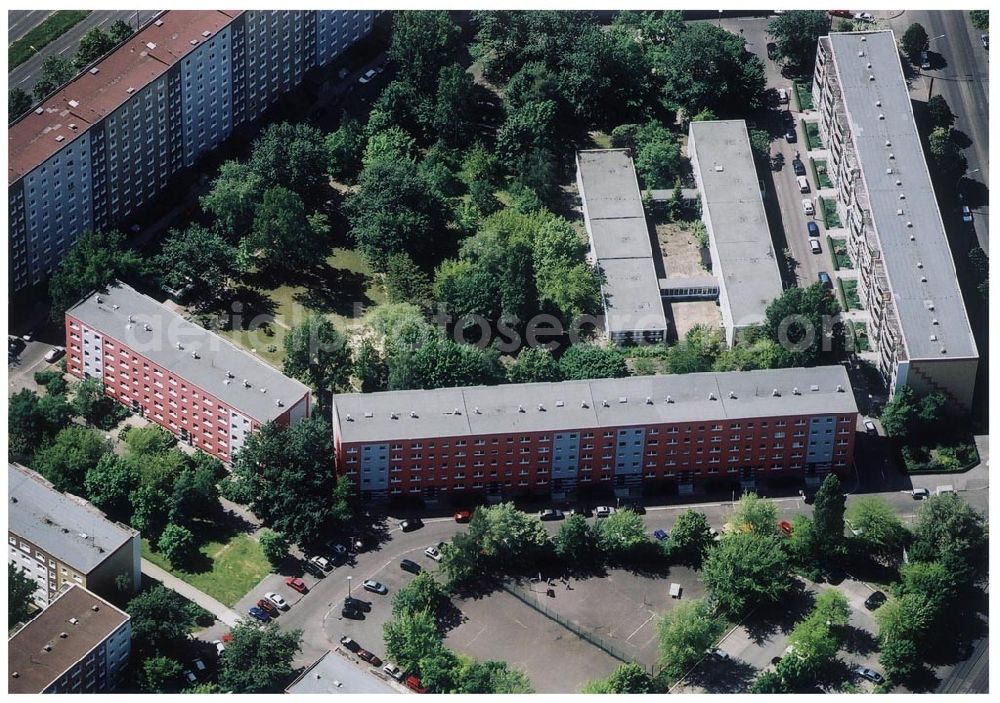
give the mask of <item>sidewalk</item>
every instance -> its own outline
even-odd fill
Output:
[[[209,611],[219,620],[232,627],[241,619],[238,614],[215,599],[146,560],[142,558],[141,565],[142,573],[160,582],[165,586],[177,592],[181,595]]]

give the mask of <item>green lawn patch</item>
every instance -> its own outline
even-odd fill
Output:
[[[196,588],[206,593],[225,605],[231,607],[271,571],[258,542],[245,534],[235,534],[221,541],[209,539],[198,548],[203,558],[186,571],[174,568],[166,558],[152,549],[147,539],[142,539],[142,557]]]
[[[814,178],[818,188],[832,188],[833,184],[829,176],[827,166],[827,161],[823,159],[810,159]]]
[[[860,299],[857,290],[858,284],[856,279],[842,279],[842,288],[847,306],[850,309],[861,309]]]
[[[804,133],[807,145],[807,149],[812,150],[822,148],[822,143],[820,139],[818,123],[814,121],[808,121],[802,120],[803,133]]]
[[[843,227],[838,214],[835,201],[824,198],[821,196],[817,196],[817,208],[823,220],[824,224],[827,229]]]
[[[813,100],[811,90],[811,84],[807,85],[802,81],[796,79],[793,83],[793,87],[800,112],[802,111],[813,109]]]
[[[841,240],[833,240],[831,237],[831,246],[830,250],[833,252],[833,257],[837,270],[844,269],[853,269],[853,264],[847,252],[846,244]]]
[[[867,331],[867,327],[865,323],[848,320],[849,326],[854,342],[854,350],[860,352],[866,352],[871,350],[870,341]]]
[[[979,456],[974,442],[952,440],[939,442],[932,445],[908,445],[903,447],[901,451],[904,467],[909,474],[931,473],[958,473],[966,471],[979,463]]]
[[[59,37],[88,16],[91,11],[83,10],[62,10],[54,12],[48,17],[22,37],[10,44],[8,50],[9,70],[13,69],[27,61],[32,55]]]
[[[612,144],[610,135],[604,132],[597,130],[590,132],[590,136],[597,149],[608,149],[612,148]]]

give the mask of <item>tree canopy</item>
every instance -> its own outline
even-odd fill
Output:
[[[794,68],[805,71],[811,69],[815,56],[819,37],[827,35],[830,31],[831,23],[829,15],[823,10],[788,10],[772,19],[768,26],[768,31],[774,39],[781,57],[787,60]]]
[[[848,506],[845,517],[846,524],[855,534],[854,539],[865,546],[869,553],[884,561],[894,562],[902,559],[902,549],[906,546],[907,536],[906,530],[892,508],[879,496],[864,496],[853,502]]]
[[[102,456],[110,451],[110,447],[100,435],[92,430],[74,425],[61,430],[54,438],[52,443],[40,449],[35,455],[32,467],[50,481],[58,491],[82,495],[85,477],[89,470],[96,467]]]
[[[725,630],[726,624],[724,619],[712,613],[705,601],[701,599],[679,603],[658,620],[657,627],[659,646],[659,660],[664,670],[671,679],[678,679],[693,665],[704,657],[706,650],[712,647]]]
[[[815,283],[806,288],[793,287],[786,290],[768,305],[763,326],[769,337],[781,346],[785,357],[783,366],[815,366],[822,356],[830,351],[839,338],[835,335],[834,320],[841,308],[835,298],[821,283]]]
[[[303,323],[294,327],[285,334],[283,344],[286,354],[283,364],[283,372],[307,383],[318,393],[333,392],[347,390],[352,366],[350,353],[344,338],[327,318],[316,314],[310,314]]]
[[[603,347],[591,344],[576,344],[569,347],[560,359],[559,365],[564,378],[571,380],[576,380],[596,378],[620,378],[628,376],[628,370],[623,356],[619,350],[609,347]]]
[[[791,585],[788,561],[779,538],[774,535],[738,531],[724,536],[718,544],[710,549],[704,561],[702,572],[704,583],[723,608],[733,616],[744,615],[752,605],[779,602]]]
[[[713,538],[707,518],[704,513],[697,512],[689,508],[678,516],[670,533],[669,544],[671,557],[683,563],[688,563],[699,566],[703,557],[713,543]]]
[[[302,630],[281,630],[273,623],[264,626],[248,622],[240,622],[231,629],[232,638],[226,645],[225,656],[221,658],[219,673],[219,683],[222,688],[237,693],[280,693],[293,674],[292,661],[301,648]]]
[[[115,279],[130,280],[144,271],[144,262],[140,255],[126,246],[123,235],[119,232],[104,233],[87,230],[80,234],[77,240],[69,249],[50,279],[49,288],[52,321],[59,325],[64,323],[65,312],[87,294],[104,287]]]
[[[34,598],[38,586],[35,581],[28,576],[26,571],[15,564],[8,562],[8,626],[9,630],[20,623],[26,621],[35,605]]]
[[[191,284],[193,297],[198,300],[212,300],[218,297],[237,270],[236,249],[225,240],[217,231],[194,224],[184,230],[171,230],[163,242],[161,252],[156,260],[157,268],[163,272],[163,279],[166,284],[178,289]]]

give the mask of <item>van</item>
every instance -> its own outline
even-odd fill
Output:
[[[796,181],[798,185],[799,189],[801,193],[806,193],[810,192],[810,186],[808,181],[805,176],[797,176]]]
[[[413,561],[408,559],[403,559],[400,563],[400,568],[406,571],[411,573],[416,574],[420,573],[421,569],[420,565]]]
[[[789,102],[789,98],[787,90],[781,87],[778,91],[778,97],[779,103],[783,104],[787,104]]]
[[[822,252],[820,243],[818,239],[810,239],[809,241],[810,249],[813,254],[819,254]]]
[[[802,199],[802,204],[804,215],[811,216],[815,214],[814,204],[810,198],[805,198],[807,199]]]

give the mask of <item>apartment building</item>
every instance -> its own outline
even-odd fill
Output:
[[[10,288],[12,292],[44,281],[84,229],[110,229],[151,201],[180,170],[193,166],[199,156],[221,144],[237,126],[257,119],[277,98],[299,85],[308,69],[327,64],[371,31],[376,12],[355,10],[305,11],[281,10],[222,11],[214,10],[174,10],[163,12],[127,41],[58,90],[8,129],[9,158]]]
[[[907,385],[919,394],[941,391],[955,410],[965,411],[971,408],[978,361],[978,353],[963,301],[952,256],[918,134],[895,37],[891,31],[866,32],[834,33],[819,39],[813,89],[814,102],[820,113],[820,133],[830,152],[828,170],[837,190],[837,205],[848,232],[847,249],[859,272],[858,293],[870,317],[868,329],[878,369],[892,392]]]
[[[702,218],[707,230],[713,271],[719,286],[719,304],[727,343],[732,346],[743,328],[763,323],[768,305],[782,294],[781,276],[768,225],[746,124],[744,120],[691,121],[687,150],[702,199]]]
[[[733,479],[752,489],[757,480],[789,475],[817,482],[829,471],[846,471],[851,464],[858,411],[845,368],[839,366],[758,371],[694,374],[335,395],[333,402],[333,427],[338,473],[350,477],[366,500],[413,496],[431,500],[447,496],[479,494],[494,497],[535,493],[557,497],[586,486],[605,486],[621,495],[648,483],[674,484],[682,495],[693,492],[697,482],[715,478]]]
[[[104,693],[113,692],[130,658],[131,636],[130,616],[82,586],[71,584],[64,588],[44,610],[8,639],[8,694],[41,694]]]
[[[160,303],[122,283],[115,283],[105,291],[97,291],[67,311],[65,318],[67,371],[80,378],[100,378],[108,396],[177,435],[181,441],[229,463],[241,447],[247,436],[271,420],[288,426],[309,415],[312,407],[309,387],[284,375],[266,363],[215,334],[187,320]]]
[[[82,498],[59,492],[39,474],[17,464],[9,463],[8,476],[9,509],[8,526],[8,562],[22,569],[38,586],[34,599],[37,604],[44,605],[53,601],[64,586],[78,584],[102,597],[116,598],[137,592],[141,582],[140,534],[131,527],[108,520],[102,512]]]
[[[585,224],[589,239],[592,259],[601,274],[601,287],[604,310],[604,329],[613,343],[661,342],[665,339],[667,324],[654,263],[651,242],[634,165],[628,151],[623,149],[581,150],[576,155],[578,189],[581,196]]]

